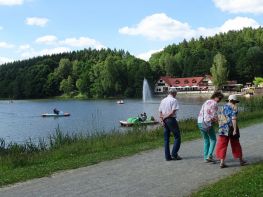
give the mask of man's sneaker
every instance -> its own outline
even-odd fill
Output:
[[[182,160],[182,156],[181,158],[178,154],[176,157],[172,157],[173,160]]]

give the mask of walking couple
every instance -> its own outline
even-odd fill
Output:
[[[243,160],[242,149],[239,140],[240,135],[238,126],[237,121],[237,117],[238,113],[237,104],[239,101],[235,95],[230,95],[226,101],[228,102],[223,105],[222,109],[219,110],[218,103],[223,99],[224,95],[220,92],[215,92],[209,100],[205,101],[202,107],[198,116],[198,126],[202,135],[204,142],[204,160],[207,162],[211,162],[215,163],[215,160],[213,158],[213,153],[216,145],[216,156],[220,161],[220,167],[223,168],[227,167],[225,160],[228,143],[230,140],[232,151],[234,158],[239,159],[240,165],[245,165],[247,161]],[[219,134],[217,143],[216,135],[214,127],[217,122],[219,126],[218,134]]]

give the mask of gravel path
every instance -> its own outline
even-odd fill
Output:
[[[95,165],[68,171],[57,173],[49,177],[36,179],[6,187],[0,189],[0,197],[64,197],[71,196],[82,197],[99,197],[108,196],[117,197],[132,196],[141,197],[147,196],[151,197],[186,196],[190,194],[201,186],[215,181],[236,172],[241,169],[238,162],[233,160],[229,151],[227,163],[231,167],[220,170],[219,164],[208,164],[203,162],[202,157],[202,140],[196,140],[182,143],[180,154],[184,159],[180,161],[164,161],[163,149],[157,149],[140,153],[132,156],[110,161],[102,162]],[[263,124],[258,124],[241,130],[241,144],[243,148],[245,159],[251,163],[263,160],[262,149],[263,151]],[[229,144],[229,150],[231,149]]]

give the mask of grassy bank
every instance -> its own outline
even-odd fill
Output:
[[[237,197],[257,197],[262,196],[263,190],[263,173],[259,173],[263,171],[263,162],[256,164],[248,166],[244,168],[239,172],[234,175],[231,176],[223,179],[215,183],[210,185],[203,188],[199,191],[193,194],[192,193],[192,197],[232,197],[230,196]]]
[[[105,160],[109,160],[134,154],[144,150],[147,150],[159,147],[163,145],[163,131],[162,127],[149,131],[145,129],[147,128],[139,127],[126,132],[121,132],[115,131],[111,133],[100,133],[89,135],[78,135],[80,134],[70,135],[64,134],[58,128],[54,135],[50,136],[47,141],[40,139],[38,145],[29,140],[23,144],[18,144],[14,143],[6,144],[4,140],[0,140],[0,186],[33,178],[46,176],[60,170],[71,169],[94,164]],[[199,132],[196,126],[196,120],[192,119],[188,119],[179,122],[183,142],[184,141],[199,138],[200,136]],[[255,109],[248,112],[241,113],[239,117],[240,127],[243,127],[263,121],[263,111],[255,111]]]
[[[58,128],[54,135],[49,137],[49,141],[40,140],[37,146],[29,140],[29,141],[23,144],[17,144],[13,143],[6,145],[3,140],[0,143],[0,152],[1,156],[0,161],[0,185],[4,185],[37,177],[47,176],[56,171],[75,168],[94,164],[105,160],[109,160],[125,156],[131,155],[138,152],[155,148],[161,146],[163,142],[163,133],[162,128],[158,128],[152,131],[148,131],[144,128],[135,128],[125,133],[116,131],[109,134],[101,133],[90,135],[71,135],[63,134]],[[183,140],[189,140],[199,137],[199,133],[197,132],[195,120],[191,119],[189,120],[185,120],[180,123]]]

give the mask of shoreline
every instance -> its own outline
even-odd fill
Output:
[[[117,132],[109,134],[97,134],[90,136],[79,136],[75,135],[71,136],[57,132],[57,135],[50,136],[52,147],[47,149],[45,141],[41,141],[40,147],[28,142],[23,145],[13,144],[14,147],[10,147],[10,152],[0,149],[2,156],[0,162],[2,163],[0,170],[5,175],[0,177],[0,187],[14,183],[40,177],[48,176],[58,171],[72,169],[96,164],[104,161],[117,159],[123,157],[129,156],[148,150],[152,150],[163,146],[163,129],[160,127],[154,130],[143,132],[145,128],[141,127],[124,133]],[[187,120],[179,121],[180,128],[183,142],[201,138],[201,136],[196,125],[196,119],[189,119]],[[242,128],[259,123],[263,122],[263,111],[258,112],[250,112],[240,114],[240,128]]]

